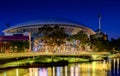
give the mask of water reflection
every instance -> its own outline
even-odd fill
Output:
[[[8,70],[0,70],[0,76],[119,76],[120,72],[120,59],[118,58],[115,59],[106,61],[98,62],[85,63],[81,63],[69,64],[68,66],[64,66],[50,67],[44,67],[36,68],[20,69],[21,68],[17,69],[19,68]]]
[[[47,68],[38,68],[39,70],[37,71],[39,71],[38,75],[35,76],[48,76]]]
[[[111,60],[111,69],[109,75],[112,76],[119,76],[120,74],[120,66],[119,62],[120,64],[120,59],[119,58],[115,58],[117,59]]]

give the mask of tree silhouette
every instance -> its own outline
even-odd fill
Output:
[[[65,39],[66,39],[68,35],[66,34],[63,27],[59,27],[58,25],[51,26],[47,25],[45,25],[41,27],[40,26],[38,34],[43,34],[43,38],[42,36],[43,40],[43,42],[49,46],[54,46],[52,47],[58,46],[62,46],[60,45],[65,43]]]
[[[70,40],[76,40],[80,41],[80,45],[76,44],[75,46],[78,48],[83,48],[84,51],[85,49],[85,47],[89,40],[88,36],[85,31],[79,31],[77,34],[70,36]]]

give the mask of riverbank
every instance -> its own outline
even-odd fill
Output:
[[[42,65],[43,66],[47,66],[47,65],[52,63],[50,62],[58,62],[62,60],[67,61],[69,62],[67,63],[79,63],[86,62],[99,61],[103,61],[104,59],[102,57],[102,55],[100,56],[102,58],[99,59],[100,58],[97,59],[93,58],[94,53],[95,54],[94,52],[92,56],[88,55],[88,53],[86,54],[80,55],[76,54],[78,55],[68,55],[70,56],[63,54],[65,55],[59,55],[61,54],[57,55],[53,55],[53,56],[48,55],[44,56],[46,55],[38,56],[32,56],[28,57],[30,56],[24,57],[20,57],[8,58],[4,58],[0,59],[0,65],[1,63],[0,68],[10,67],[8,68],[12,67],[16,67],[17,65],[17,67],[22,65],[23,66],[25,64],[33,64],[35,62],[39,62],[40,65],[37,64],[36,66],[41,66],[42,63],[43,64],[48,64],[46,65]],[[99,53],[102,54],[104,55],[103,56],[106,56],[103,54],[105,54],[107,53]],[[113,56],[113,55],[112,55],[108,56],[112,58]],[[56,64],[57,64],[59,63],[55,63],[53,66]],[[97,56],[96,54],[94,57]],[[115,56],[116,56],[115,54],[114,57]]]
[[[52,58],[46,57],[32,57],[30,58],[20,59],[16,59],[13,61],[9,62],[10,60],[14,60],[12,59],[8,60],[8,63],[7,63],[0,65],[1,70],[3,68],[21,67],[35,67],[40,66],[38,67],[42,66],[41,67],[45,66],[43,67],[52,66],[56,66],[56,65],[60,66],[63,65],[61,66],[66,65],[69,63],[73,63],[78,62],[78,63],[83,62],[89,62],[89,59],[78,58],[70,57],[66,58],[62,57],[59,57],[55,58],[57,57]],[[7,62],[6,60],[5,62]]]
[[[64,60],[59,60],[61,61],[58,61],[54,62],[56,61],[48,62],[31,62],[33,63],[28,62],[23,64],[20,64],[12,66],[8,66],[0,67],[0,69],[3,69],[1,70],[6,69],[19,68],[25,68],[38,67],[47,67],[60,66],[64,66],[68,65],[68,61]]]

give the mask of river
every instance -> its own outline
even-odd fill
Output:
[[[70,63],[69,65],[65,66],[59,66],[49,67],[45,67],[29,68],[16,68],[12,69],[0,70],[0,76],[119,76],[120,74],[120,58],[116,58],[116,59],[105,61],[97,61],[85,63]]]

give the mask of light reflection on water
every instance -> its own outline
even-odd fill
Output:
[[[107,61],[109,62],[104,61],[98,62],[100,61],[97,61],[89,63],[78,63],[70,64],[67,66],[63,66],[51,67],[47,67],[31,68],[25,69],[19,68],[8,70],[4,70],[0,72],[0,76],[119,76],[120,72],[120,60],[118,57],[117,59],[111,60]]]

